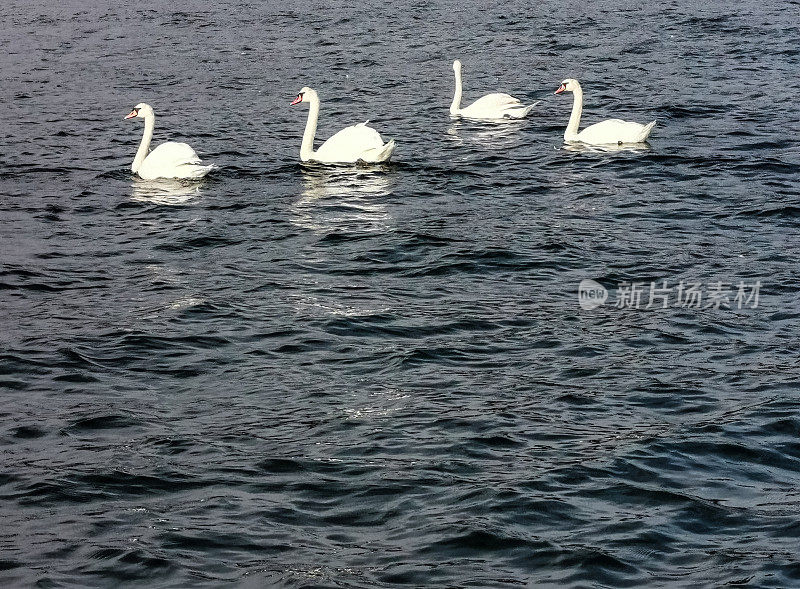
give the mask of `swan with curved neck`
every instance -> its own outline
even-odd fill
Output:
[[[641,143],[645,142],[656,124],[655,120],[646,125],[618,119],[610,119],[592,125],[579,132],[579,128],[583,104],[583,91],[578,81],[574,79],[565,79],[554,93],[559,94],[566,92],[573,92],[573,107],[567,127],[564,134],[564,142],[578,142],[595,145],[600,145],[634,143]]]
[[[303,102],[309,103],[309,114],[306,124],[300,151],[300,159],[304,162],[312,162],[338,164],[359,162],[374,163],[385,162],[389,160],[395,148],[395,143],[393,139],[384,144],[380,134],[374,129],[366,125],[369,121],[344,128],[326,141],[315,151],[313,147],[319,114],[320,100],[316,91],[308,87],[303,87],[290,105],[294,105]]]
[[[169,142],[161,144],[152,151],[149,151],[155,124],[155,116],[152,107],[144,102],[135,106],[125,119],[139,118],[144,119],[145,125],[143,137],[131,166],[131,171],[146,180],[161,178],[200,179],[215,167],[214,165],[201,165],[202,161],[194,150],[187,143]]]
[[[537,103],[526,106],[521,103],[519,99],[504,93],[494,93],[483,96],[470,105],[463,108],[460,107],[463,89],[462,82],[462,63],[456,59],[453,63],[455,79],[455,88],[454,97],[450,109],[451,116],[455,117],[459,116],[472,119],[493,120],[518,119],[526,117]]]

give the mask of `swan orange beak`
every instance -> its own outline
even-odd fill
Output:
[[[135,109],[128,114],[128,115],[124,117],[124,120],[136,117],[138,114],[138,113]]]
[[[566,86],[563,84],[561,84],[554,94],[559,94],[565,91],[566,90]]]
[[[302,95],[298,95],[290,104],[290,105],[294,105],[302,101]]]

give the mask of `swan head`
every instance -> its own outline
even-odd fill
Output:
[[[309,102],[314,99],[318,99],[317,93],[312,89],[308,87],[303,87],[299,92],[294,100],[289,104],[294,105],[303,102]]]
[[[462,62],[461,64],[460,60],[456,59],[453,63],[453,70],[457,72],[460,72],[462,67]]]
[[[138,118],[145,118],[149,116],[153,116],[154,112],[151,106],[145,103],[138,103],[132,110],[128,115],[124,117],[125,119]]]
[[[561,82],[559,88],[555,92],[555,94],[559,94],[565,92],[572,92],[576,90],[576,89],[580,89],[580,85],[577,80],[573,79],[566,79]]]

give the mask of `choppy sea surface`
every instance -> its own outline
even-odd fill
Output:
[[[282,587],[626,587],[800,586],[800,296],[799,2],[500,2],[188,2],[8,1],[0,20],[0,519],[1,586]],[[302,167],[297,156],[308,109],[288,103],[307,84],[322,98],[318,140],[363,119],[398,144],[392,164],[375,169]],[[157,141],[184,140],[220,169],[199,184],[139,181],[129,173],[143,125],[122,118],[139,101],[154,105]],[[552,93],[567,76],[580,79],[585,92],[584,125],[614,117],[658,124],[648,147],[610,151],[564,148],[562,136],[573,100]],[[540,103],[526,122],[490,124],[449,119],[454,57],[464,62],[465,104],[492,90]],[[578,284],[587,278],[609,290],[607,303],[591,311],[579,306]],[[702,305],[678,305],[679,283],[701,285]],[[738,283],[760,284],[759,299],[739,308],[735,297]],[[651,281],[669,292],[668,308],[648,304]],[[625,304],[624,283],[642,283],[641,305]],[[728,299],[711,306],[714,283],[722,283]]]

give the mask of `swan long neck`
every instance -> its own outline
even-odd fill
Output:
[[[316,132],[319,113],[320,103],[318,96],[312,95],[309,102],[309,113],[301,145],[300,154],[301,161],[306,161],[312,158],[313,154],[313,145]]]
[[[132,164],[131,169],[133,173],[137,173],[148,154],[151,141],[154,129],[155,116],[151,114],[145,117],[145,124],[143,137]]]
[[[573,106],[569,121],[564,134],[565,141],[576,138],[578,134],[578,130],[582,113],[583,94],[581,86],[579,84],[573,91]]]
[[[462,82],[461,71],[459,67],[458,69],[454,69],[455,81],[455,91],[453,100],[450,109],[450,114],[457,114],[460,109],[460,105],[462,98]]]

